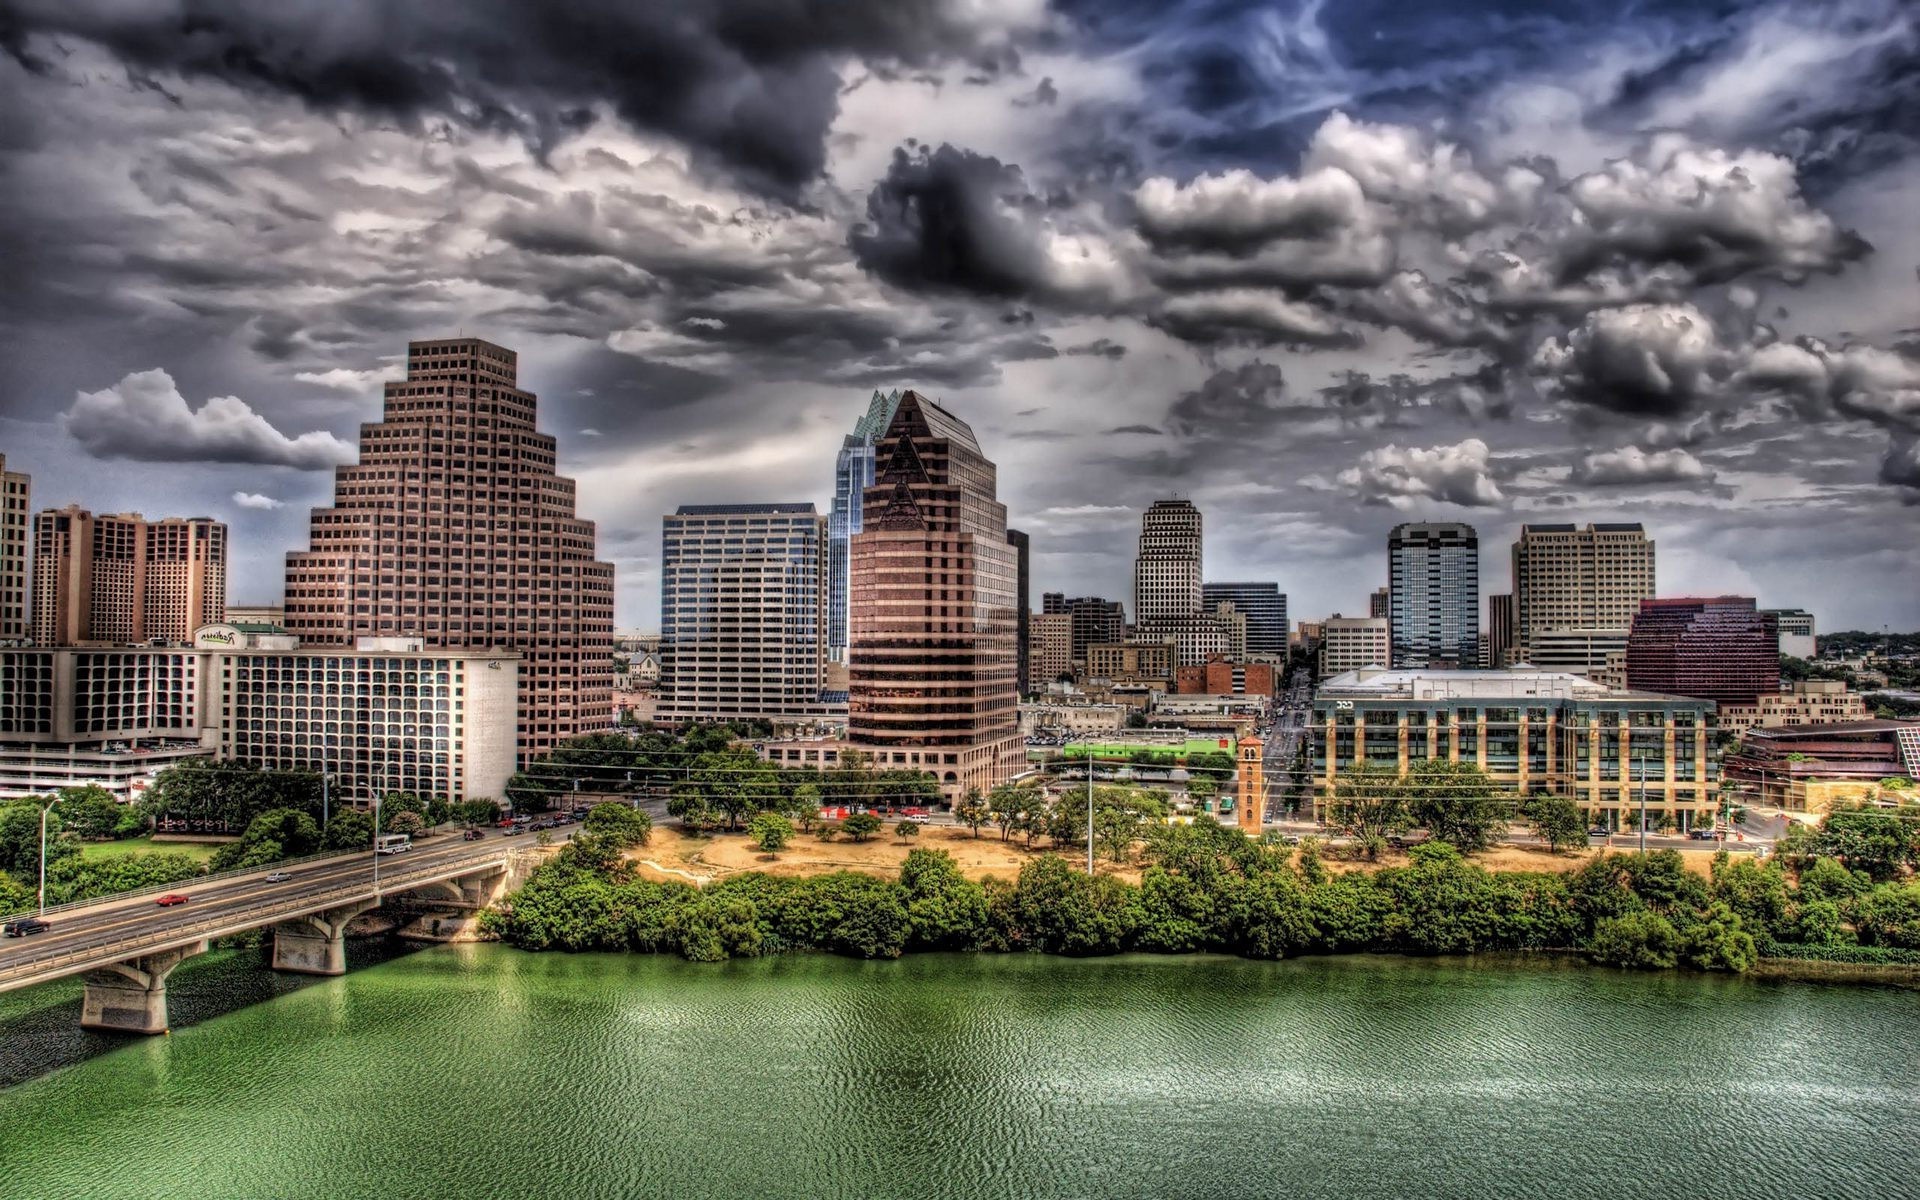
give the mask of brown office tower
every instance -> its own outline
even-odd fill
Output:
[[[520,650],[518,753],[523,760],[546,753],[564,739],[606,729],[611,723],[613,567],[595,559],[595,525],[575,516],[575,483],[555,474],[555,439],[535,429],[536,396],[517,387],[516,353],[477,339],[461,338],[409,343],[407,377],[384,386],[384,420],[361,426],[359,462],[337,468],[334,506],[313,510],[309,549],[288,554],[284,625],[308,644],[353,644],[358,637],[418,636],[429,646]]]
[[[877,479],[863,493],[864,528],[850,540],[849,743],[873,755],[876,768],[911,767],[934,774],[950,803],[974,786],[984,790],[1020,771],[1025,747],[1018,733],[1017,661],[1017,551],[1008,543],[1005,507],[996,500],[996,473],[966,424],[924,396],[906,391],[876,447]]]
[[[180,644],[191,640],[197,628],[225,620],[227,526],[208,517],[171,518],[150,522],[137,513],[97,515],[74,505],[37,514],[34,521],[33,640],[44,647],[95,643],[128,644],[157,640]]]
[[[1629,689],[1711,700],[1722,704],[1755,705],[1760,695],[1778,694],[1780,681],[1777,616],[1760,610],[1751,597],[1724,596],[1713,598],[1660,598],[1643,600],[1632,623],[1625,650],[1626,682]]]
[[[0,454],[0,643],[17,643],[27,640],[31,626],[29,561],[30,527],[30,477],[24,473],[7,471],[5,454]]]

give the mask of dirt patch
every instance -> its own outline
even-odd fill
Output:
[[[908,853],[916,847],[948,851],[966,876],[975,879],[994,877],[1012,880],[1026,863],[1050,851],[1044,838],[1030,851],[1020,839],[1002,842],[995,830],[984,830],[978,839],[964,828],[928,826],[912,841],[903,845],[890,829],[866,843],[855,843],[840,837],[831,842],[797,832],[787,848],[772,857],[764,854],[742,834],[719,834],[712,837],[691,836],[673,827],[656,827],[649,844],[629,854],[642,878],[703,883],[749,870],[782,876],[802,876],[840,870],[859,871],[887,878],[895,878]],[[1138,883],[1139,868],[1101,861],[1100,872]]]
[[[1503,845],[1470,855],[1470,861],[1489,870],[1499,872],[1574,872],[1605,849],[1601,848],[1556,853],[1537,847]],[[1328,859],[1327,866],[1333,871],[1373,871],[1388,867],[1408,865],[1406,853],[1387,851],[1376,861],[1345,862]],[[1687,848],[1678,851],[1687,869],[1703,877],[1709,876],[1714,851]]]

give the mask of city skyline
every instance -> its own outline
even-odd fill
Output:
[[[659,518],[682,504],[807,500],[829,510],[834,452],[874,389],[916,388],[954,411],[995,448],[1011,523],[1032,535],[1034,590],[1127,597],[1137,516],[1155,498],[1184,493],[1210,515],[1209,575],[1277,581],[1296,617],[1360,613],[1386,573],[1377,546],[1402,521],[1466,521],[1481,531],[1481,591],[1506,590],[1505,550],[1523,522],[1642,522],[1661,544],[1661,595],[1740,594],[1815,612],[1823,629],[1920,625],[1910,546],[1920,537],[1916,229],[1905,211],[1920,169],[1913,119],[1920,26],[1899,6],[1856,0],[1809,9],[1754,3],[1723,11],[1504,15],[1490,8],[1383,15],[1364,6],[1031,11],[1013,4],[781,30],[793,57],[771,66],[719,16],[664,31],[612,11],[585,18],[576,44],[451,10],[410,12],[380,30],[351,9],[320,39],[307,9],[224,10],[194,39],[134,6],[23,4],[0,54],[9,209],[0,237],[23,285],[0,298],[0,454],[35,480],[34,509],[206,513],[231,527],[230,599],[277,600],[280,563],[403,366],[400,342],[465,334],[515,347],[616,575],[620,625],[657,627]],[[702,65],[655,93],[635,92],[607,46],[652,39]],[[451,72],[407,72],[410,49],[431,45]],[[355,81],[406,78],[390,93]]]

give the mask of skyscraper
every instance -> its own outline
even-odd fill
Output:
[[[1389,536],[1388,616],[1390,620],[1392,665],[1396,668],[1475,668],[1478,664],[1479,609],[1478,542],[1474,528],[1460,523],[1406,523],[1394,527]]]
[[[1288,652],[1288,628],[1287,598],[1275,582],[1220,582],[1202,584],[1203,609],[1212,612],[1221,601],[1230,601],[1246,619],[1246,652],[1250,655],[1272,655],[1284,658]]]
[[[686,506],[664,518],[661,564],[660,721],[759,719],[776,721],[834,716],[844,711],[823,701],[826,661],[826,519],[809,503]]]
[[[864,497],[863,529],[850,540],[849,742],[875,755],[879,765],[912,767],[934,773],[949,801],[1013,776],[1024,764],[1024,745],[1018,733],[1016,551],[1007,539],[1004,506],[996,499],[996,472],[966,423],[922,395],[904,392],[885,431],[877,440],[879,468]]]
[[[1390,591],[1388,587],[1381,587],[1376,589],[1369,595],[1369,617],[1391,618]]]
[[[1030,537],[1022,530],[1008,529],[1007,540],[1014,549],[1016,557],[1016,647],[1018,667],[1017,694],[1024,697],[1031,692],[1033,685],[1029,670],[1031,623],[1030,588]]]
[[[5,455],[0,455],[0,643],[25,642],[31,630],[29,564],[31,480],[27,474],[7,471]]]
[[[875,470],[875,440],[887,427],[902,396],[898,390],[884,394],[874,391],[865,414],[856,421],[853,432],[845,436],[836,460],[834,497],[828,517],[828,652],[832,662],[846,662],[849,635],[848,616],[848,579],[850,538],[862,530],[864,490],[873,483]]]
[[[518,387],[516,353],[477,338],[410,342],[406,379],[385,383],[383,420],[361,426],[359,462],[336,468],[334,504],[312,512],[310,549],[287,555],[285,626],[307,643],[349,645],[362,636],[415,636],[429,645],[521,650],[518,750],[523,759],[546,753],[563,740],[606,728],[611,722],[613,567],[595,559],[596,527],[576,515],[574,481],[555,474],[556,440],[536,428],[536,396]]]
[[[1488,616],[1486,632],[1487,660],[1482,665],[1491,669],[1500,669],[1510,666],[1514,641],[1514,627],[1513,594],[1509,593],[1490,594],[1487,598]]]
[[[1779,693],[1780,669],[1778,619],[1773,613],[1758,611],[1754,598],[1724,596],[1711,598],[1662,598],[1643,600],[1633,620],[1625,651],[1627,685],[1632,689],[1715,701],[1720,704],[1755,705],[1760,695]]]
[[[1604,667],[1607,655],[1625,650],[1628,631],[1641,601],[1655,595],[1655,546],[1639,523],[1602,523],[1579,527],[1572,524],[1524,525],[1512,549],[1514,612],[1514,655],[1534,667],[1583,673]]]
[[[1135,636],[1150,639],[1172,639],[1177,645],[1180,665],[1202,665],[1212,656],[1231,653],[1233,639],[1229,630],[1202,601],[1202,517],[1191,501],[1175,499],[1155,501],[1143,514],[1135,572]]]
[[[33,640],[44,646],[61,646],[94,643],[128,644],[156,640],[186,643],[201,626],[225,620],[227,526],[210,518],[168,518],[150,523],[137,513],[98,515],[72,505],[39,513],[34,519]]]

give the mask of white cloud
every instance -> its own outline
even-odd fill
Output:
[[[224,462],[320,469],[354,460],[354,449],[327,432],[316,431],[289,438],[237,396],[214,397],[193,410],[164,369],[130,373],[114,386],[93,392],[80,392],[62,420],[66,429],[93,457],[163,462]]]
[[[232,494],[232,500],[238,507],[254,510],[272,510],[284,507],[284,502],[264,494],[237,491]]]
[[[334,390],[358,393],[370,391],[377,388],[383,381],[397,377],[394,370],[383,368],[364,370],[356,370],[344,368],[333,368],[322,372],[305,371],[296,373],[295,379]]]
[[[1364,452],[1357,466],[1340,471],[1336,481],[1365,502],[1409,510],[1422,501],[1446,503],[1469,507],[1498,506],[1505,498],[1492,476],[1487,443],[1472,437],[1454,445],[1425,448],[1403,448],[1391,444]]]
[[[1611,450],[1588,453],[1576,465],[1572,476],[1577,481],[1596,486],[1627,485],[1660,482],[1712,482],[1714,473],[1690,452],[1679,447],[1650,451],[1630,445]]]

